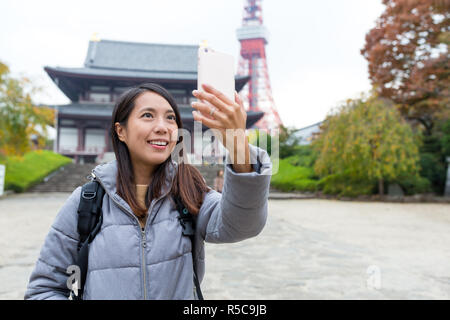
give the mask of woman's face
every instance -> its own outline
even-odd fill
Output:
[[[135,101],[135,105],[128,119],[126,128],[121,126],[118,122],[115,123],[117,135],[121,141],[125,142],[129,150],[133,163],[137,162],[142,165],[149,165],[153,166],[161,164],[169,157],[177,142],[177,133],[178,127],[176,121],[176,115],[168,101],[158,94],[148,91],[138,96]]]

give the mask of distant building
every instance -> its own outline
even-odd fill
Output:
[[[180,45],[141,43],[103,40],[99,41],[90,41],[83,68],[47,67],[43,68],[61,91],[71,100],[71,104],[54,106],[57,111],[56,122],[56,138],[55,151],[66,156],[74,158],[76,163],[95,162],[98,156],[102,157],[106,153],[112,152],[110,125],[114,103],[120,94],[130,87],[146,82],[154,82],[160,84],[172,93],[179,107],[183,127],[192,132],[194,123],[190,103],[193,98],[191,92],[197,88],[197,56],[198,46],[192,45]],[[262,112],[247,111],[247,128],[249,128],[263,116]],[[235,88],[239,92],[248,81],[249,76],[235,76]],[[194,145],[192,140],[190,153]]]
[[[300,138],[300,140],[299,144],[302,145],[309,145],[314,137],[314,136],[320,132],[320,125],[324,122],[322,121],[316,123],[300,129],[294,133],[295,138]]]

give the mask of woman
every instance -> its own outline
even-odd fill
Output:
[[[205,271],[204,241],[215,243],[237,242],[258,235],[264,227],[267,216],[267,200],[270,180],[271,164],[266,152],[245,142],[242,146],[228,150],[223,195],[208,188],[199,172],[190,165],[173,161],[171,152],[180,141],[177,136],[182,125],[177,105],[171,95],[163,88],[155,84],[145,84],[129,90],[120,97],[114,108],[111,127],[112,139],[116,160],[97,166],[91,171],[105,190],[102,207],[103,213],[103,223],[100,231],[90,245],[88,269],[83,299],[197,299],[193,282],[192,244],[189,238],[182,235],[182,230],[172,196],[178,194],[190,212],[194,214],[196,222],[194,256],[198,279],[202,281]],[[70,293],[66,283],[68,278],[67,269],[76,259],[79,236],[77,230],[77,212],[80,196],[81,187],[77,187],[60,210],[46,238],[28,284],[24,299],[67,299]],[[246,115],[241,102],[236,93],[235,102],[231,101],[212,87],[204,86],[202,91],[192,93],[200,100],[194,104],[194,119],[223,133],[228,129],[245,129]],[[246,155],[246,163],[230,163],[230,155],[242,154]],[[259,160],[251,164],[249,158]],[[207,100],[213,107],[201,102]]]

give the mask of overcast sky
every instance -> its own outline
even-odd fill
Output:
[[[117,1],[81,0],[75,1],[27,0],[0,0],[0,60],[7,63],[15,75],[26,75],[45,89],[43,94],[35,97],[36,103],[61,104],[69,102],[43,70],[43,66],[82,67],[89,42],[94,32],[101,39],[155,43],[192,44],[197,45],[204,39],[215,49],[233,54],[237,58],[239,54],[239,43],[236,37],[236,30],[241,24],[244,0],[177,0]],[[269,72],[275,103],[285,125],[300,128],[323,120],[329,110],[345,99],[358,96],[360,92],[370,90],[366,60],[359,53],[364,44],[365,34],[375,25],[375,21],[384,8],[380,0],[323,0],[319,1],[303,0],[263,0],[263,22],[271,34],[266,49]]]

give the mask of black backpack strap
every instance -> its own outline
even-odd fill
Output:
[[[102,202],[105,191],[97,180],[92,180],[82,186],[80,201],[78,209],[78,223],[77,227],[80,237],[77,250],[78,254],[76,264],[80,269],[80,282],[77,295],[71,292],[72,299],[77,300],[81,300],[83,297],[84,285],[86,280],[88,265],[88,261],[89,245],[101,228],[102,222]]]
[[[174,197],[177,210],[180,213],[178,218],[183,229],[183,235],[187,236],[191,239],[192,247],[193,266],[194,272],[194,282],[199,300],[204,300],[201,290],[196,270],[196,262],[194,257],[195,249],[195,223],[194,219],[192,215],[184,205],[180,197]]]

